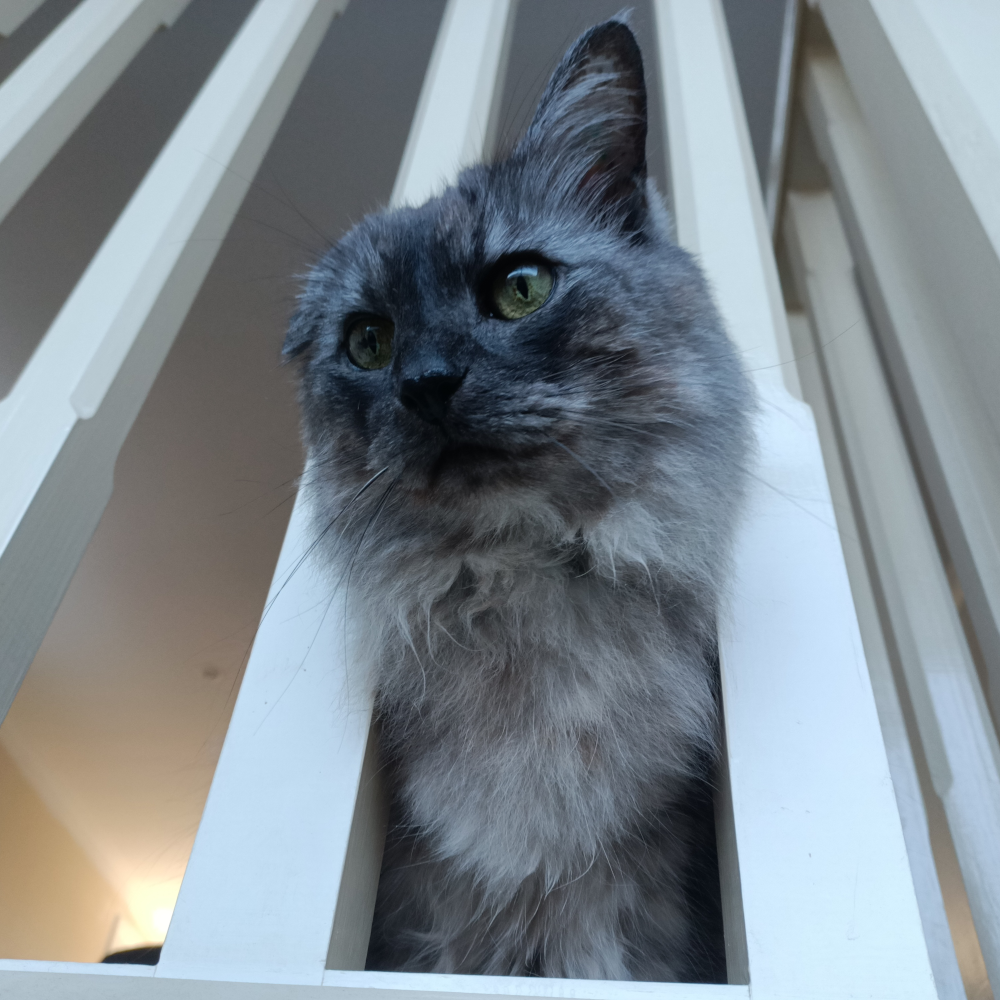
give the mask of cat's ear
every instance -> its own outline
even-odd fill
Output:
[[[548,170],[555,170],[559,180],[596,197],[601,203],[624,210],[625,218],[637,223],[636,212],[645,210],[647,103],[642,58],[637,42],[629,27],[619,18],[596,25],[581,36],[554,71],[522,144],[528,156],[541,157]]]
[[[285,359],[290,360],[300,355],[312,344],[317,334],[319,325],[313,310],[301,307],[292,315],[282,349],[282,354]]]

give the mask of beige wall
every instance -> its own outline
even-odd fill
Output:
[[[116,893],[90,862],[62,824],[54,818],[25,779],[9,755],[0,744],[0,957],[7,958],[93,962],[101,959],[112,930],[112,924],[121,907]]]

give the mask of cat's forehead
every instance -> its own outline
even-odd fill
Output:
[[[344,240],[343,249],[361,275],[377,284],[408,284],[407,277],[434,272],[440,279],[446,274],[460,274],[469,279],[504,256],[529,251],[559,255],[578,227],[577,220],[553,217],[544,204],[534,203],[502,177],[491,176],[484,170],[467,172],[461,183],[417,208],[404,208],[370,217]]]
[[[406,258],[411,253],[419,253],[427,262],[448,265],[460,264],[480,254],[483,241],[484,219],[480,207],[452,188],[441,196],[430,201],[412,213],[394,213],[385,218],[385,231],[379,234],[377,248],[381,258],[388,262],[397,262]]]

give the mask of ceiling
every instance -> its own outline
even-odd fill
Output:
[[[443,7],[443,0],[353,0],[325,39],[120,455],[113,495],[0,734],[0,739],[44,801],[128,903],[144,937],[159,937],[151,914],[172,905],[185,866],[284,530],[302,460],[293,391],[278,352],[299,276],[323,247],[388,198]],[[4,395],[251,5],[251,0],[194,0],[172,28],[153,37],[0,227],[0,396]],[[500,130],[514,136],[525,126],[553,63],[584,28],[620,10],[620,0],[521,0],[506,85]],[[756,149],[767,156],[783,0],[726,0]],[[51,0],[0,48],[0,79],[74,5],[72,0]],[[665,182],[659,87],[651,86],[650,168],[662,187]],[[646,53],[652,50],[649,5],[637,2],[632,19]]]

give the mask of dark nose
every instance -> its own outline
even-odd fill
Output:
[[[404,406],[414,412],[425,421],[434,424],[439,424],[443,422],[448,403],[463,381],[465,376],[433,372],[427,372],[415,378],[407,378],[401,383],[399,397]]]

